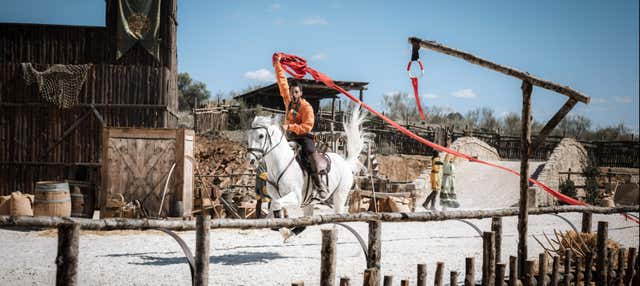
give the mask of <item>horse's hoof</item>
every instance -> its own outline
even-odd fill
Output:
[[[279,231],[279,232],[283,238],[283,243],[286,243],[290,238],[294,236],[293,232],[288,228],[281,228]]]

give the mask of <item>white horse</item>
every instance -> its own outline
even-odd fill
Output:
[[[248,158],[250,165],[255,168],[263,160],[267,167],[267,192],[272,199],[271,203],[270,212],[282,210],[283,205],[282,198],[293,192],[297,200],[297,206],[302,208],[305,216],[313,216],[313,204],[303,205],[306,197],[310,196],[305,192],[313,192],[314,185],[307,172],[302,170],[295,160],[295,153],[293,149],[288,143],[282,129],[282,124],[279,117],[255,116],[248,134]],[[364,120],[364,116],[360,114],[359,106],[355,105],[349,120],[343,124],[346,135],[346,158],[336,153],[327,153],[331,165],[328,174],[328,180],[327,189],[330,193],[328,199],[324,202],[332,207],[335,213],[345,213],[345,205],[349,192],[354,184],[354,175],[363,167],[358,158],[364,146],[364,136],[360,126]],[[286,240],[287,235],[283,234]]]

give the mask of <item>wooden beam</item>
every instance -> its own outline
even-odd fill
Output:
[[[409,43],[412,44],[416,41],[422,47],[449,55],[455,57],[460,58],[468,62],[488,68],[504,74],[518,78],[524,81],[527,81],[534,85],[560,93],[581,102],[586,103],[590,103],[590,98],[587,96],[567,86],[563,86],[553,82],[531,75],[528,73],[509,67],[498,64],[463,51],[458,50],[433,41],[427,41],[414,37],[409,37]]]
[[[533,154],[536,150],[545,140],[555,127],[560,123],[576,104],[577,102],[574,98],[569,98],[565,103],[551,119],[547,123],[539,133],[529,149],[529,154]]]
[[[254,229],[320,225],[332,223],[381,221],[382,222],[414,222],[441,221],[453,219],[481,219],[499,216],[518,216],[519,208],[510,208],[483,210],[472,210],[402,213],[367,213],[318,215],[310,217],[304,217],[280,219],[257,219],[253,220],[239,219],[211,219],[211,229],[224,228]],[[53,227],[65,222],[78,222],[83,229],[94,230],[102,230],[147,229],[164,228],[179,231],[196,230],[194,221],[112,218],[96,220],[72,217],[41,217],[19,216],[0,216],[0,227],[24,226]],[[558,206],[535,208],[529,209],[529,214],[536,215],[541,214],[575,212],[590,212],[596,214],[609,214],[633,212],[637,213],[640,209],[639,205],[633,206],[605,207],[583,206]]]
[[[57,266],[56,277],[56,285],[77,285],[79,242],[80,226],[76,223],[64,223],[59,225],[58,226],[58,252],[55,261]]]
[[[520,190],[518,222],[518,248],[517,252],[518,256],[518,265],[519,269],[518,273],[523,274],[526,260],[527,258],[527,240],[528,208],[528,174],[529,168],[528,164],[529,156],[528,152],[531,141],[531,101],[532,85],[527,81],[523,81],[521,86],[523,99],[522,100],[521,129],[521,143],[520,182]]]
[[[43,159],[44,158],[58,145],[82,123],[92,112],[91,110],[88,110],[78,119],[64,132],[60,138],[59,138],[51,145],[41,154],[40,154],[39,158]]]

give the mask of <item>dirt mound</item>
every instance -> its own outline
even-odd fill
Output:
[[[379,164],[379,174],[384,176],[392,181],[398,181],[407,182],[414,181],[429,166],[431,157],[416,155],[380,155],[376,157]]]
[[[198,163],[196,174],[207,176],[205,178],[216,178],[210,182],[219,187],[225,187],[231,185],[240,185],[253,184],[253,178],[250,176],[229,176],[236,174],[245,174],[250,173],[251,169],[247,164],[246,155],[246,145],[230,140],[224,136],[216,135],[198,135],[196,138],[195,153],[195,157]]]

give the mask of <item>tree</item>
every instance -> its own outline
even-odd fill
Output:
[[[416,103],[412,104],[411,98],[410,98],[408,93],[394,92],[395,93],[385,94],[383,98],[385,107],[388,113],[388,116],[393,120],[404,120],[405,122],[410,121],[417,121],[419,118],[415,104]]]
[[[198,81],[193,80],[188,73],[180,73],[178,76],[179,107],[179,110],[189,110],[195,107],[196,102],[201,103],[207,100],[210,96],[210,92],[207,88],[205,83]]]
[[[508,135],[515,136],[520,134],[521,124],[521,118],[519,114],[514,112],[509,112],[503,117],[502,124],[502,128],[504,131],[505,135]]]

